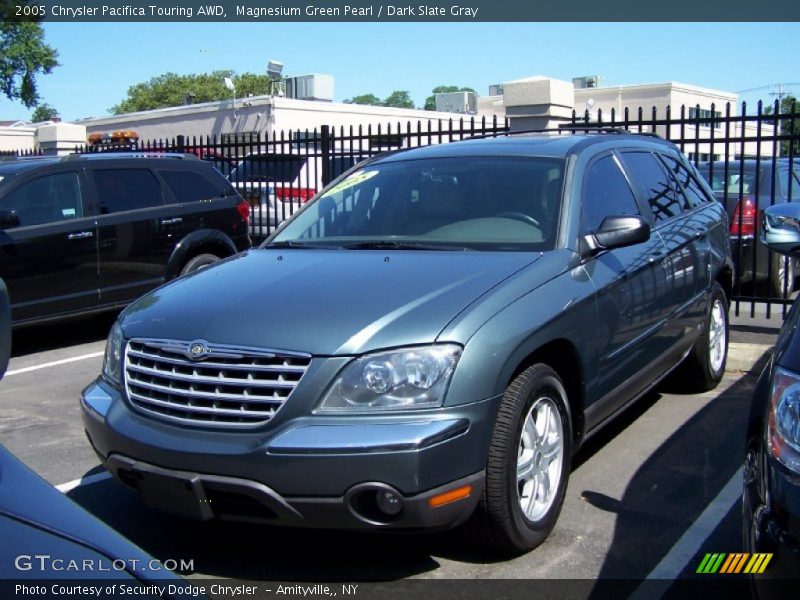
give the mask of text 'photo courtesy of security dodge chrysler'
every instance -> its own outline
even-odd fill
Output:
[[[286,222],[263,245],[155,290],[125,309],[109,335],[102,375],[82,393],[83,420],[89,439],[105,466],[152,508],[202,520],[218,518],[324,528],[402,530],[445,529],[464,524],[486,545],[507,552],[523,552],[540,544],[554,527],[565,496],[572,456],[588,436],[676,368],[698,391],[713,388],[725,372],[732,265],[724,209],[674,145],[655,137],[614,131],[582,135],[529,135],[467,141],[397,152],[372,159],[341,176]]]

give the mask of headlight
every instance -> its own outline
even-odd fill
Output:
[[[455,345],[434,346],[404,349],[367,355],[348,364],[334,382],[317,408],[320,412],[362,412],[433,408],[441,406],[450,380],[461,353],[461,348]]]
[[[124,339],[122,330],[118,322],[115,322],[108,336],[102,370],[103,375],[111,382],[118,385],[121,384],[121,378],[122,358]]]
[[[768,418],[767,437],[770,450],[773,456],[784,465],[795,472],[800,474],[800,376],[777,367],[773,376]]]

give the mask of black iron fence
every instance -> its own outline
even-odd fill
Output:
[[[759,103],[754,111],[743,103],[738,107],[728,104],[721,109],[696,107],[633,109],[574,113],[570,123],[565,123],[564,134],[588,128],[613,127],[644,133],[654,133],[674,142],[698,168],[728,212],[736,273],[733,295],[737,315],[742,301],[752,301],[750,310],[755,312],[755,302],[786,305],[800,273],[797,262],[769,253],[757,239],[759,213],[772,204],[800,199],[800,113],[796,105],[776,102],[768,107]],[[281,132],[268,137],[256,132],[153,140],[126,139],[120,144],[103,143],[76,148],[78,152],[126,150],[187,153],[212,162],[251,203],[251,231],[254,241],[262,240],[326,184],[360,161],[383,152],[455,141],[473,137],[506,135],[509,124],[499,119],[471,118],[369,127],[322,127],[311,130]]]

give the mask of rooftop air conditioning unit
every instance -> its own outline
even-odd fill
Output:
[[[311,100],[332,102],[334,89],[334,76],[325,74],[314,74],[309,75],[289,77],[285,79],[285,91],[286,97],[301,100]]]
[[[590,76],[586,76],[574,78],[572,79],[574,88],[578,89],[593,88],[602,87],[604,82],[604,78],[599,75],[594,75]]]
[[[477,114],[477,93],[463,91],[461,92],[439,93],[435,94],[436,106],[436,110],[442,112],[447,112],[465,114]]]
[[[504,84],[495,84],[489,86],[489,96],[496,96],[503,95],[504,88]]]

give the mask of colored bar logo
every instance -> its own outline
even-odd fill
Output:
[[[773,557],[773,553],[706,553],[703,559],[697,569],[695,573],[706,574],[737,574],[741,573],[750,574],[760,574],[764,572],[767,566]]]

